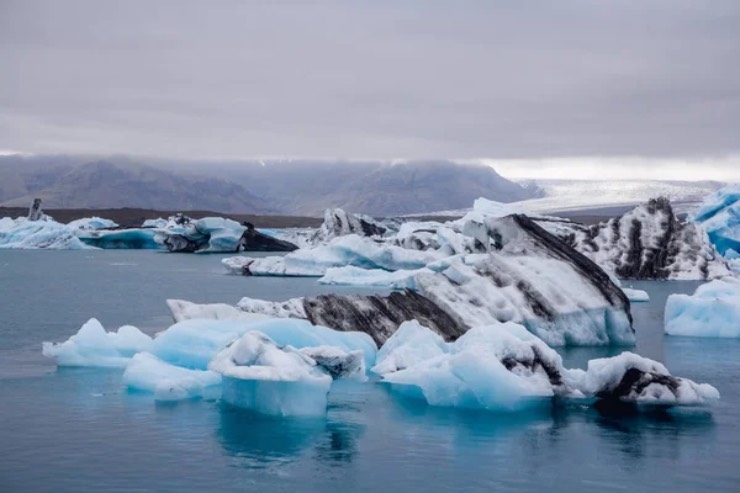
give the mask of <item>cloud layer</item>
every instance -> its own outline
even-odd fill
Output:
[[[740,104],[740,1],[669,0],[612,2],[573,0],[559,2],[437,1],[292,2],[98,1],[6,0],[0,3],[0,59],[4,60],[0,88],[0,148],[37,152],[119,152],[186,157],[247,157],[251,156],[525,158],[640,155],[692,159],[739,153]],[[731,172],[737,161],[716,158],[716,165]]]

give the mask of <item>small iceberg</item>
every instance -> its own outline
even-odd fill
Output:
[[[680,336],[740,338],[740,280],[732,277],[727,277],[720,280],[715,280],[698,287],[693,295],[679,294],[673,294],[668,297],[665,309],[665,334]]]

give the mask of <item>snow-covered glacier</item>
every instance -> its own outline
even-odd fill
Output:
[[[693,295],[679,294],[673,294],[668,297],[665,309],[665,333],[670,335],[704,337],[724,337],[735,338],[740,337],[740,279],[733,277],[727,277],[722,279],[709,282],[698,287]]]

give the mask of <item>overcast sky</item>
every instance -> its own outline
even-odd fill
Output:
[[[38,153],[61,152],[123,153],[177,157],[242,158],[268,156],[371,158],[486,158],[515,174],[562,174],[564,169],[606,177],[609,173],[631,177],[654,164],[681,171],[681,178],[740,178],[740,1],[651,0],[621,1],[357,1],[329,2],[0,0],[0,149]]]

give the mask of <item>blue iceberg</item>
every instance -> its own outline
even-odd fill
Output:
[[[694,215],[694,221],[703,226],[707,232],[710,240],[721,254],[726,256],[731,251],[740,252],[740,185],[732,185],[723,188],[707,198],[703,204]]]
[[[732,277],[727,277],[720,280],[716,280],[699,286],[693,295],[677,294],[670,295],[667,301],[665,311],[665,333],[670,335],[702,337],[718,337],[735,338],[740,337],[740,280]]]

